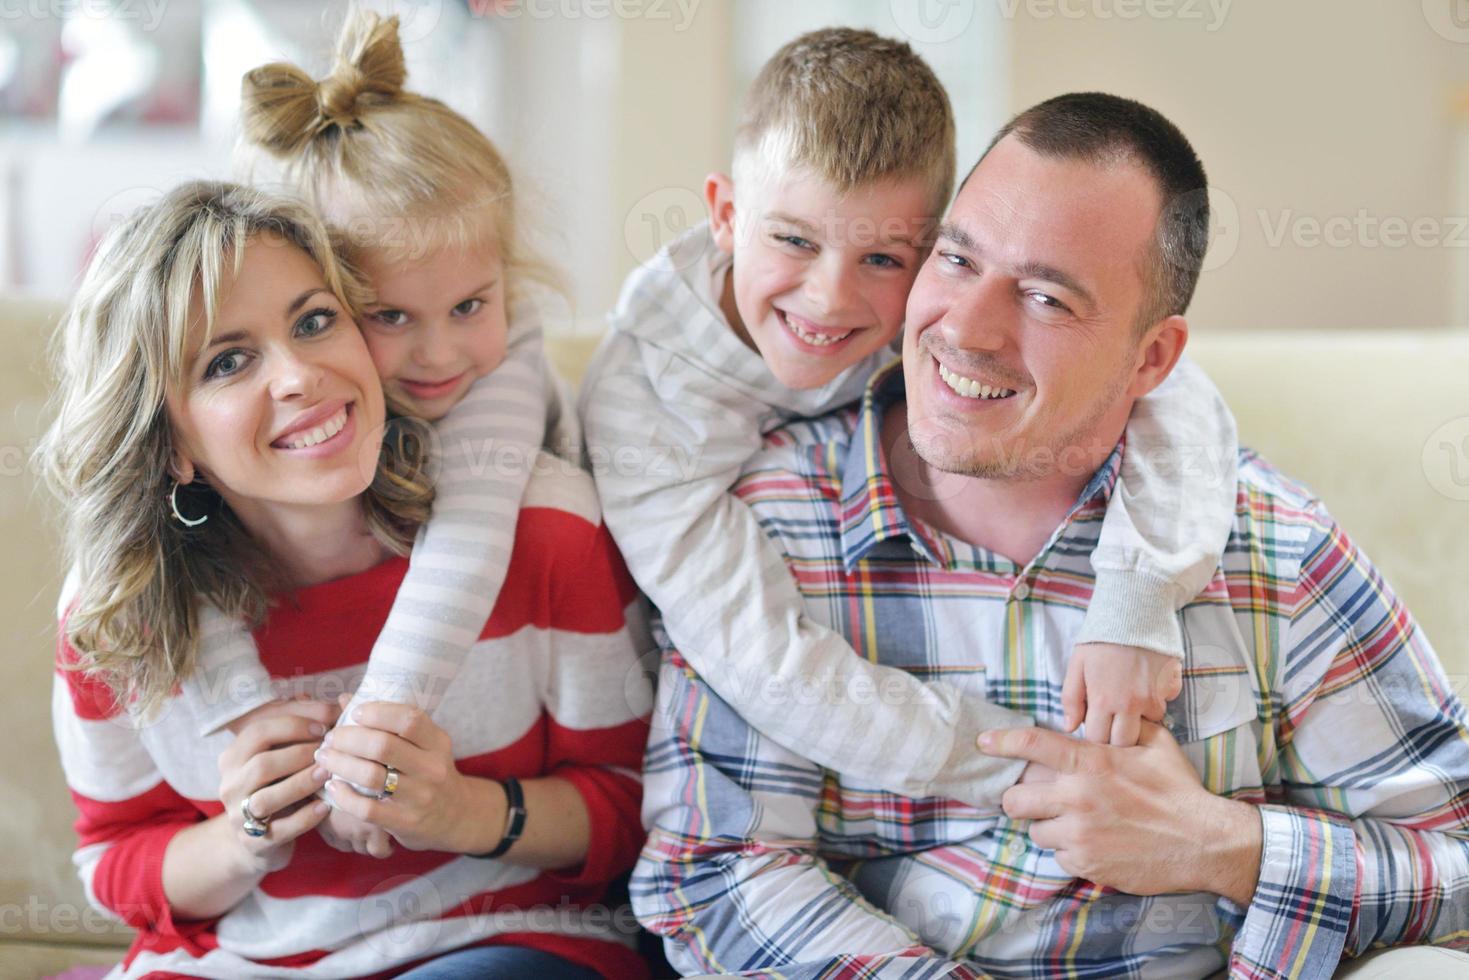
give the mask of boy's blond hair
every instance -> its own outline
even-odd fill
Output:
[[[806,169],[843,192],[884,180],[911,178],[925,179],[932,187],[935,217],[946,207],[953,188],[955,165],[955,125],[947,93],[926,62],[907,44],[864,30],[830,27],[803,35],[784,46],[765,64],[748,93],[734,143],[735,188],[793,169]]]

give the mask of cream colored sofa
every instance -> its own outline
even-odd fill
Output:
[[[1444,334],[1243,333],[1199,338],[1192,351],[1216,379],[1238,416],[1243,439],[1318,492],[1406,598],[1461,690],[1469,668],[1469,349],[1469,336]],[[0,821],[5,852],[0,864],[0,979],[26,980],[81,964],[116,962],[129,941],[126,929],[107,925],[86,904],[68,858],[74,845],[71,804],[56,759],[49,724],[54,605],[60,574],[47,505],[29,469],[28,456],[39,430],[46,390],[42,357],[58,311],[54,305],[0,298],[0,535],[7,558],[0,567],[0,699],[0,745],[6,746],[0,771]],[[584,340],[553,343],[552,354],[565,376],[576,379],[593,344]]]

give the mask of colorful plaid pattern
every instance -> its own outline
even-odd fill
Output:
[[[1071,877],[1027,837],[1025,824],[944,799],[906,799],[817,766],[756,733],[665,643],[657,713],[645,766],[644,821],[652,831],[633,879],[633,903],[644,926],[666,937],[668,957],[680,971],[788,977],[1145,976],[1330,977],[1342,955],[1403,942],[1469,946],[1469,740],[1464,711],[1427,640],[1376,571],[1310,494],[1249,451],[1242,452],[1234,532],[1211,585],[1179,614],[1187,649],[1184,691],[1171,705],[1169,725],[1210,791],[1260,805],[1264,838],[1260,884],[1248,909],[1203,892],[1136,898]],[[783,551],[814,618],[843,634],[864,657],[958,684],[1059,728],[1063,672],[1091,595],[1093,549],[1124,446],[1097,473],[1043,551],[1025,568],[907,517],[897,503],[880,450],[881,410],[902,393],[902,371],[893,367],[876,376],[860,407],[772,432],[736,488]],[[808,697],[882,698],[884,691],[781,691],[794,713]]]

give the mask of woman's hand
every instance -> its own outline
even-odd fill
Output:
[[[483,836],[484,827],[499,825],[471,790],[470,780],[456,769],[450,736],[418,708],[397,703],[375,702],[358,706],[354,724],[337,726],[330,734],[318,758],[331,774],[358,785],[381,792],[385,785],[389,765],[399,773],[397,787],[391,798],[367,798],[335,780],[328,786],[334,803],[344,811],[381,828],[408,849],[464,853],[474,850],[476,835]]]
[[[269,705],[259,710],[218,758],[221,778],[219,796],[232,832],[229,837],[241,868],[256,875],[279,869],[289,863],[295,839],[317,826],[330,810],[325,803],[311,799],[329,775],[312,757],[326,731],[340,712],[338,705],[302,700]],[[259,838],[245,834],[242,804],[248,797],[252,814],[269,822],[268,832]]]

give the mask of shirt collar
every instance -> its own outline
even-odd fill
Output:
[[[947,536],[920,521],[911,520],[903,510],[893,486],[881,437],[885,409],[905,398],[904,368],[900,359],[882,367],[872,375],[862,396],[861,407],[842,468],[840,534],[844,565],[849,572],[880,542],[905,537],[927,561],[941,567],[949,567],[954,553]],[[1106,504],[1118,479],[1125,442],[1124,438],[1086,484],[1058,531],[1085,505],[1097,497]],[[1055,545],[1054,535],[1046,550]]]

